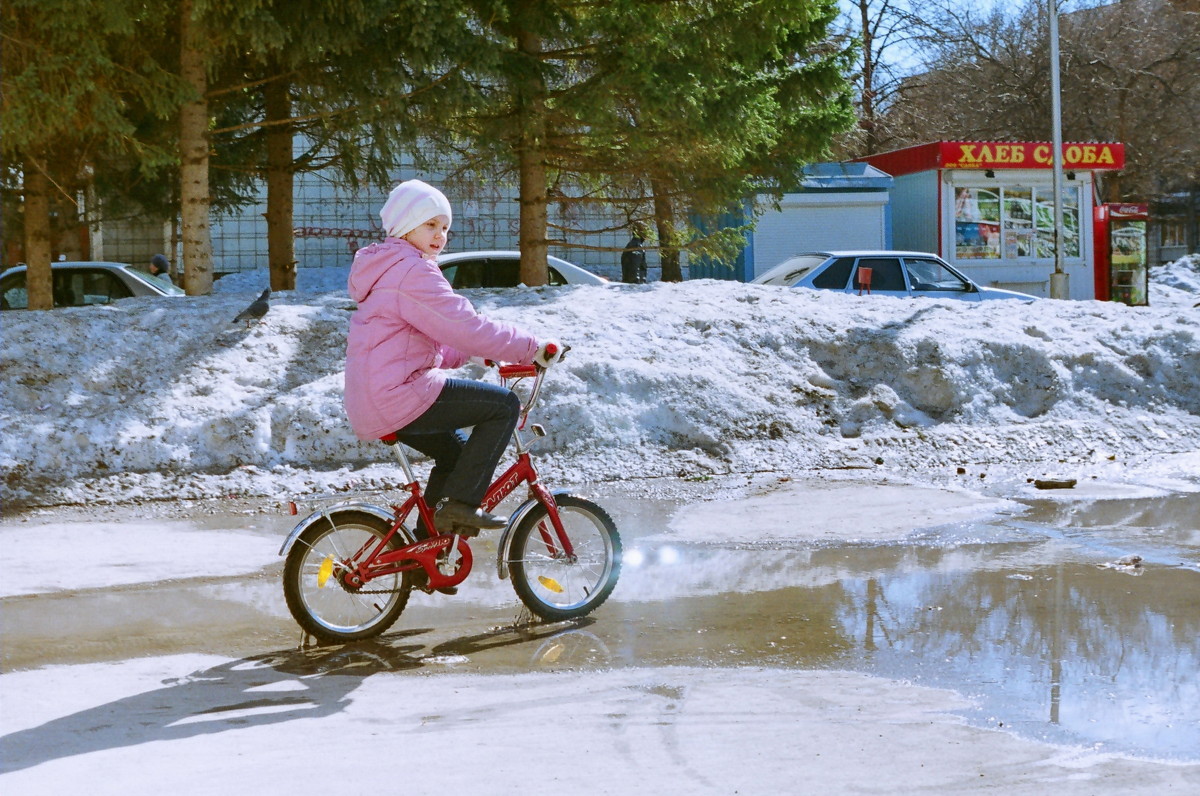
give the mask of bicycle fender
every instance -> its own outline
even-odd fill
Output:
[[[313,512],[298,524],[289,534],[285,540],[279,552],[280,557],[285,555],[300,535],[315,523],[334,514],[346,511],[358,511],[376,516],[390,523],[395,521],[396,517],[392,510],[382,507],[362,502],[347,501],[333,504]]]
[[[505,529],[498,543],[497,560],[497,569],[498,577],[502,580],[506,580],[509,574],[508,563],[512,533],[520,524],[528,513],[540,503],[535,497],[530,497],[511,514],[509,524]],[[563,490],[551,491],[551,495],[556,499],[560,496],[570,495],[569,491]]]

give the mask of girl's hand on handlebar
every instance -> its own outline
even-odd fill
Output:
[[[557,341],[550,340],[543,343],[539,348],[534,358],[534,363],[543,368],[548,368],[562,359],[569,347],[562,344]]]
[[[486,368],[495,367],[498,363],[492,360],[481,357],[473,357],[475,356],[469,358],[469,362]]]

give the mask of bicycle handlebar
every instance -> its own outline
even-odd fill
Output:
[[[497,365],[500,377],[504,379],[512,379],[536,376],[547,369],[543,366],[533,363],[528,365],[514,364]],[[558,352],[558,346],[551,343],[546,346],[546,353],[553,358]],[[563,345],[562,350],[563,357],[570,350],[570,346]]]
[[[500,365],[498,368],[500,377],[504,379],[509,379],[536,376],[538,371],[538,366],[534,364],[524,365],[514,364],[508,365]]]
[[[528,365],[522,364],[510,364],[497,366],[502,383],[519,380],[530,376],[535,379],[532,389],[527,399],[522,403],[517,428],[523,430],[530,412],[537,401],[547,369],[547,367],[534,363]],[[557,346],[546,346],[555,349],[547,351],[552,357],[557,351]],[[562,356],[570,350],[570,346],[562,345]]]

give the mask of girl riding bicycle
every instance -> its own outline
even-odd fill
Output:
[[[452,378],[446,374],[474,357],[547,367],[559,359],[563,347],[555,341],[539,341],[518,328],[480,316],[463,296],[455,293],[435,262],[445,245],[452,218],[450,203],[441,191],[415,178],[395,186],[380,212],[387,238],[357,251],[348,281],[349,294],[359,304],[351,319],[347,345],[344,405],[354,431],[361,440],[377,439],[396,432],[399,441],[433,458],[434,464],[424,493],[429,506],[439,505],[434,523],[447,532],[457,526],[471,535],[481,529],[503,528],[509,520],[486,512],[480,504],[519,417],[520,401],[511,390],[490,383]],[[468,438],[460,429],[474,427]]]

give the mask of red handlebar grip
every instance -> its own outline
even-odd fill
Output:
[[[558,351],[558,346],[552,343],[548,343],[545,347],[545,352],[549,357],[553,357],[557,355]]]

